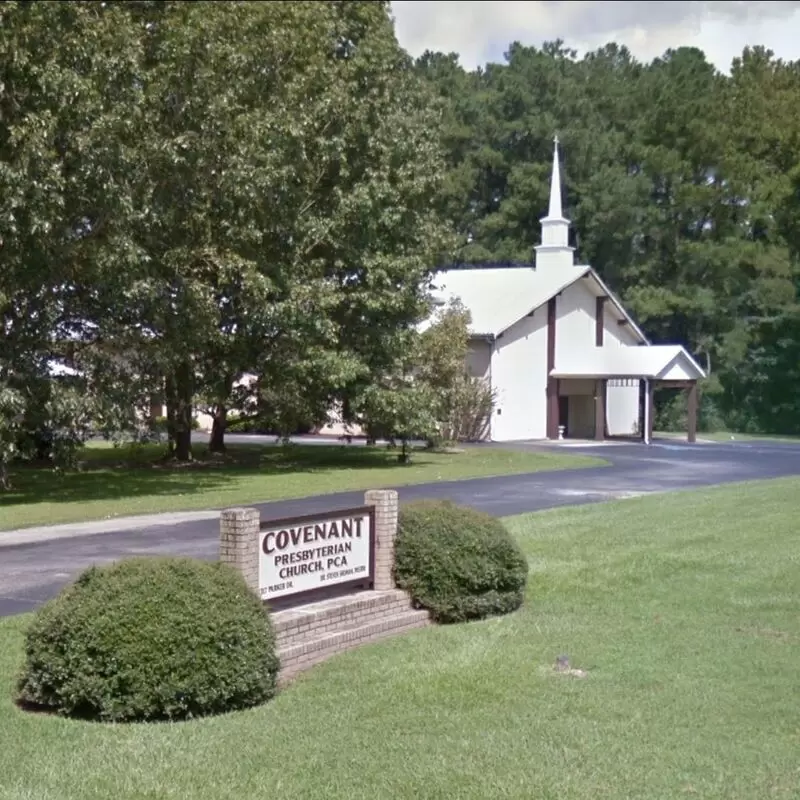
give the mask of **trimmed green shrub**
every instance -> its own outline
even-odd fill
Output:
[[[116,722],[184,719],[245,708],[262,703],[274,695],[279,664],[271,622],[260,601],[231,566],[182,558],[134,558],[84,572],[76,582],[37,612],[26,636],[26,663],[19,683],[20,701],[70,716]]]
[[[403,506],[400,511],[395,553],[395,576],[398,586],[410,593],[416,605],[427,608],[436,622],[451,623],[508,613],[520,607],[523,601],[528,572],[528,566],[524,554],[500,521],[482,512],[441,501],[423,501]]]

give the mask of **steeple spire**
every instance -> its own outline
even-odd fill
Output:
[[[542,240],[540,245],[535,248],[536,254],[536,269],[555,267],[570,267],[574,265],[573,248],[569,247],[569,221],[563,216],[559,154],[559,138],[554,136],[554,152],[550,188],[549,207],[547,216],[541,219],[542,233]]]
[[[563,218],[562,210],[561,189],[560,169],[558,148],[559,142],[557,134],[554,138],[554,148],[553,163],[551,177],[550,194],[548,218],[553,219],[559,219]]]

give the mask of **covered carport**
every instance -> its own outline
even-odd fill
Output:
[[[698,381],[705,377],[705,372],[683,347],[668,345],[644,345],[639,347],[611,346],[596,347],[583,353],[572,354],[558,361],[549,374],[559,385],[559,396],[568,392],[568,386],[590,387],[594,414],[592,433],[595,440],[613,438],[608,432],[609,403],[620,402],[609,397],[609,382],[622,382],[638,395],[637,436],[646,443],[652,442],[654,413],[654,393],[657,387],[685,390],[687,406],[687,441],[696,442],[698,407]],[[555,419],[553,429],[557,429],[559,421]],[[560,413],[556,407],[551,413]]]

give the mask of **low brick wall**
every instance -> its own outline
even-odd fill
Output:
[[[358,646],[430,624],[429,612],[413,609],[406,593],[396,589],[384,592],[368,591],[273,613],[272,617],[281,663],[280,683],[284,684],[300,672],[336,654]]]
[[[358,646],[430,624],[429,612],[413,608],[409,596],[394,585],[394,547],[398,517],[398,500],[396,491],[374,490],[366,492],[364,505],[373,506],[375,523],[373,588],[301,604],[271,612],[281,664],[280,684],[284,685],[300,672],[336,654]],[[259,548],[261,524],[259,509],[249,508],[228,509],[222,513],[220,529],[220,560],[233,566],[240,571],[251,588],[259,593]]]

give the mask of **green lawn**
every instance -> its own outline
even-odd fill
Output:
[[[282,447],[243,445],[231,448],[226,460],[210,459],[198,450],[198,462],[188,467],[165,466],[157,461],[163,451],[157,447],[132,448],[90,447],[83,452],[84,468],[59,474],[48,468],[21,468],[12,473],[13,491],[0,494],[0,531],[32,526],[92,520],[144,513],[204,509],[337,492],[497,475],[605,465],[600,459],[558,453],[513,451],[486,447],[469,448],[460,453],[415,452],[412,465],[399,465],[395,451],[380,448],[315,445]]]
[[[748,434],[725,431],[709,432],[698,432],[697,435],[698,440],[707,440],[721,442],[729,441],[732,439],[739,441],[767,441],[790,442],[796,443],[800,440],[800,436],[777,435],[767,434]],[[654,437],[676,438],[685,439],[687,433],[675,432],[655,432]]]
[[[312,670],[261,709],[193,723],[110,727],[22,713],[10,701],[12,676],[21,665],[23,618],[0,621],[0,755],[0,798],[12,800],[203,799],[279,797],[283,800],[504,798],[570,800],[605,798],[711,798],[745,800],[800,797],[800,692],[796,683],[800,658],[800,545],[797,536],[799,478],[538,513],[508,521],[530,558],[531,579],[525,608],[510,617],[461,626],[428,629],[344,654]],[[590,673],[584,680],[555,674],[550,666],[561,652]]]

